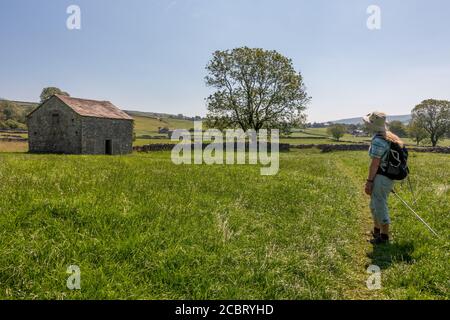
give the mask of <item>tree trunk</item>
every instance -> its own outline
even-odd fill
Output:
[[[431,140],[433,148],[434,147],[438,146],[437,145],[437,139],[436,139],[432,137]]]

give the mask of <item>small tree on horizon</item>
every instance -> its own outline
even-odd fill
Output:
[[[408,133],[407,134],[407,129],[405,125],[400,121],[394,120],[396,121],[393,121],[388,124],[389,128],[390,131],[400,137],[406,137]]]
[[[340,141],[340,140],[344,135],[347,131],[347,127],[345,125],[341,124],[333,124],[327,128],[327,133],[332,136],[335,140]]]
[[[56,94],[68,96],[70,96],[69,93],[66,92],[56,87],[47,87],[43,89],[41,93],[40,98],[41,103],[43,102],[52,96]]]

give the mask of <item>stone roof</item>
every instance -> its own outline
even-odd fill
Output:
[[[120,119],[133,120],[133,118],[124,112],[108,101],[102,101],[83,99],[70,97],[62,95],[54,95],[63,102],[75,112],[81,116],[102,118],[115,119]]]

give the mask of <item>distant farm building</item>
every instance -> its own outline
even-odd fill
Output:
[[[132,153],[133,131],[133,118],[119,109],[110,102],[74,98],[60,95],[54,95],[40,105],[27,116],[27,120],[29,139],[29,151],[35,153],[91,154],[107,154],[111,155]]]
[[[353,130],[351,133],[352,135],[356,137],[360,137],[367,136],[367,135],[363,130],[359,130],[357,129],[358,130]]]
[[[158,129],[158,133],[161,134],[168,134],[170,130],[168,129],[170,128],[164,127],[159,127]]]

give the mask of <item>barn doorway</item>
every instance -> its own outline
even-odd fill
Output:
[[[105,140],[105,153],[106,155],[110,155],[114,154],[111,152],[113,151],[112,148],[112,140]]]

